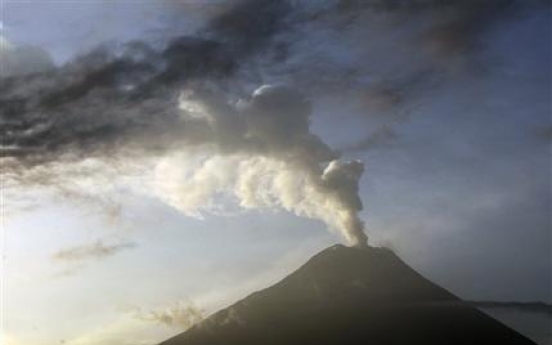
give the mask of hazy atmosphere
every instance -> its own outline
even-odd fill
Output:
[[[336,243],[359,247],[368,245],[388,247],[425,276],[466,300],[552,302],[552,117],[552,12],[549,0],[364,0],[293,1],[289,0],[84,0],[78,1],[0,0],[0,23],[1,309],[0,345],[46,345],[155,344],[178,333],[209,314],[283,278],[317,252]]]

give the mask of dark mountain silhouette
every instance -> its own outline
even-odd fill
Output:
[[[390,250],[370,247],[354,248],[336,245],[317,254],[304,265],[274,286],[255,293],[227,308],[218,312],[181,334],[160,344],[165,345],[358,345],[364,344],[387,345],[401,344],[480,345],[534,344],[533,342],[461,300],[454,295],[424,278],[408,266]]]

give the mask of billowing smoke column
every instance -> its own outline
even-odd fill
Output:
[[[283,209],[301,216],[322,220],[332,229],[339,232],[352,245],[365,245],[364,224],[357,215],[362,206],[358,193],[358,183],[363,171],[361,162],[339,162],[337,154],[310,131],[311,105],[301,94],[284,86],[262,86],[245,98],[242,92],[234,92],[228,87],[239,84],[225,78],[232,75],[233,58],[219,44],[206,40],[191,38],[181,38],[172,42],[161,54],[151,51],[144,45],[130,44],[123,47],[122,52],[102,48],[58,69],[41,74],[5,79],[0,84],[2,90],[0,115],[2,174],[4,181],[14,180],[24,184],[58,184],[65,191],[66,184],[89,174],[90,160],[106,161],[110,166],[143,161],[156,165],[152,190],[163,200],[187,214],[199,216],[204,212],[219,212],[234,201],[243,209]]]
[[[362,163],[339,161],[339,155],[309,130],[310,104],[298,93],[282,86],[263,86],[247,97],[250,86],[276,81],[310,92],[308,98],[336,104],[338,116],[354,115],[366,122],[368,133],[342,148],[350,152],[364,151],[391,143],[399,137],[396,129],[431,98],[434,89],[447,87],[458,93],[458,83],[495,70],[494,54],[483,49],[495,30],[507,19],[549,9],[549,3],[510,0],[466,1],[459,0],[329,1],[240,0],[226,2],[218,14],[208,18],[203,28],[188,36],[176,33],[161,43],[134,42],[106,44],[59,67],[53,66],[47,54],[40,49],[17,47],[0,38],[0,59],[4,68],[0,73],[0,162],[4,197],[13,180],[20,184],[67,185],[97,169],[96,160],[126,172],[138,175],[133,166],[146,162],[146,179],[154,165],[152,192],[187,214],[199,216],[206,212],[228,212],[231,205],[237,204],[243,209],[281,208],[302,216],[322,220],[352,244],[363,245],[367,240],[358,213],[362,206],[358,193],[358,184],[363,172]],[[91,185],[107,174],[103,171],[89,181]]]
[[[341,233],[348,243],[359,246],[367,244],[364,225],[357,213],[363,208],[358,193],[358,183],[363,171],[363,165],[360,161],[340,162],[334,152],[309,130],[310,104],[299,94],[283,86],[262,86],[247,100],[242,100],[232,104],[221,95],[205,90],[184,93],[179,101],[183,116],[193,121],[204,121],[208,126],[211,139],[202,144],[176,153],[159,164],[156,173],[156,189],[159,195],[176,208],[190,215],[200,215],[202,211],[215,212],[220,211],[221,201],[228,197],[237,201],[242,208],[249,209],[281,208],[301,216],[322,220],[332,229]]]
[[[310,131],[311,104],[299,93],[283,86],[262,86],[248,98],[227,88],[235,83],[222,79],[232,74],[233,58],[218,44],[211,41],[193,38],[181,38],[173,41],[160,55],[139,44],[127,44],[119,51],[102,48],[58,69],[39,74],[2,80],[0,87],[4,92],[0,98],[2,171],[4,181],[16,180],[25,184],[62,184],[88,174],[81,163],[87,159],[108,160],[112,165],[149,159],[149,163],[158,161],[153,188],[158,196],[180,210],[192,215],[221,210],[231,197],[244,209],[281,208],[301,216],[322,220],[354,246],[365,244],[366,238],[358,212],[362,207],[358,194],[358,182],[364,169],[360,162],[338,162],[338,155]]]
[[[261,86],[248,98],[231,99],[230,93],[211,83],[197,82],[185,86],[179,96],[170,117],[156,117],[140,112],[134,118],[140,116],[147,126],[141,131],[133,133],[120,132],[113,142],[105,141],[105,126],[122,126],[126,113],[114,113],[112,118],[82,117],[82,122],[76,120],[88,111],[77,113],[74,108],[60,114],[60,121],[52,123],[44,131],[32,130],[19,134],[16,126],[7,138],[13,141],[5,147],[3,177],[15,176],[21,182],[33,184],[42,180],[51,183],[56,180],[68,181],[87,174],[78,153],[83,152],[100,160],[111,159],[112,154],[121,157],[120,162],[139,160],[145,157],[156,162],[152,189],[157,196],[179,210],[189,215],[200,216],[204,213],[226,212],[226,206],[238,204],[241,209],[283,209],[300,216],[321,220],[331,229],[340,233],[349,244],[359,246],[367,244],[363,221],[357,216],[363,205],[358,195],[359,183],[364,167],[360,161],[341,162],[338,155],[310,131],[311,105],[301,94],[284,86]],[[91,130],[98,133],[88,145],[82,145],[83,133]],[[32,150],[23,148],[28,143],[42,145]],[[38,126],[42,120],[33,125],[33,118],[20,126]],[[57,142],[63,134],[68,142],[65,146]],[[106,101],[106,111],[114,106]],[[65,122],[68,117],[73,117],[75,121]],[[38,170],[38,179],[32,174]],[[67,171],[65,166],[75,166]]]
[[[153,165],[153,184],[149,190],[186,214],[200,216],[206,212],[229,212],[229,205],[237,204],[243,209],[281,208],[302,216],[322,220],[352,244],[363,245],[367,240],[358,213],[362,206],[357,192],[364,165],[356,161],[346,162],[309,130],[310,105],[302,95],[286,87],[264,85],[248,96],[251,86],[277,81],[309,92],[308,98],[338,104],[336,115],[360,115],[371,131],[343,149],[356,152],[377,147],[397,138],[396,128],[438,87],[450,87],[456,92],[456,81],[486,71],[488,56],[479,53],[487,35],[506,17],[519,14],[522,8],[539,9],[542,4],[511,0],[467,1],[456,0],[338,1],[237,0],[229,2],[219,14],[207,20],[204,27],[192,35],[167,37],[163,44],[140,42],[107,44],[56,68],[42,50],[20,49],[0,40],[4,70],[0,74],[0,160],[4,197],[11,183],[26,185],[58,185],[64,189],[77,179],[88,176],[89,185],[110,179],[104,171],[94,175],[103,164],[134,175],[149,177]],[[143,164],[147,173],[139,172],[133,166]],[[22,53],[30,59],[20,67]]]

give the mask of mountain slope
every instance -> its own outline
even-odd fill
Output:
[[[283,280],[271,287],[255,293],[227,308],[216,313],[204,321],[185,332],[160,344],[163,345],[262,345],[357,344],[426,344],[474,345],[483,344],[535,344],[524,337],[462,301],[452,294],[429,281],[414,271],[389,250],[376,248],[352,248],[336,245],[317,254],[303,266]]]

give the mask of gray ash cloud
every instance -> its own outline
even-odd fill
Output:
[[[170,133],[178,132],[178,136],[186,136],[186,130],[179,119],[176,108],[179,92],[194,80],[207,80],[220,83],[234,74],[239,65],[277,30],[279,20],[285,13],[286,1],[262,2],[243,1],[213,19],[199,35],[173,38],[165,48],[159,51],[144,42],[131,42],[124,44],[106,44],[76,58],[63,66],[43,72],[19,77],[15,76],[0,79],[0,121],[1,153],[3,158],[13,158],[30,165],[58,158],[69,151],[82,155],[109,154],[119,146],[140,146],[147,151],[162,150],[177,138]]]
[[[23,159],[32,158],[42,154],[46,158],[60,154],[65,150],[74,150],[85,153],[94,151],[103,147],[115,146],[133,138],[149,137],[179,125],[175,105],[179,89],[186,82],[196,78],[219,78],[230,75],[235,67],[235,62],[219,42],[185,36],[173,41],[163,52],[157,53],[143,44],[129,44],[120,48],[120,52],[107,48],[100,48],[54,71],[23,77],[2,80],[0,87],[1,131],[3,155]]]
[[[327,25],[326,20],[348,20],[348,26],[339,33],[347,38],[368,24],[362,14],[388,11],[408,25],[414,20],[426,20],[429,24],[421,28],[414,26],[415,38],[445,62],[439,67],[438,61],[425,57],[416,59],[410,67],[396,59],[402,67],[394,72],[375,73],[376,83],[354,86],[354,80],[345,81],[358,90],[365,88],[371,112],[388,112],[404,106],[414,95],[411,90],[430,87],[442,78],[441,68],[458,56],[468,56],[467,49],[475,46],[481,33],[514,6],[511,0],[472,1],[338,1],[335,5],[305,10],[305,4],[286,1],[244,1],[236,3],[212,18],[196,36],[177,37],[171,40],[163,50],[154,49],[143,41],[116,45],[107,44],[77,58],[61,67],[42,73],[0,79],[0,119],[1,155],[31,165],[55,159],[68,152],[80,155],[98,155],[111,154],[120,147],[142,148],[146,152],[162,152],[174,142],[192,134],[195,129],[182,123],[175,106],[180,92],[191,82],[199,80],[235,88],[239,71],[259,69],[255,55],[281,57],[269,62],[276,65],[283,64],[287,79],[301,88],[308,87],[304,83],[313,83],[322,89],[335,87],[319,79],[325,75],[340,74],[340,80],[348,68],[340,61],[327,60],[336,70],[317,71],[316,57],[304,56],[305,51],[293,52],[299,32],[308,41],[311,33],[300,28],[314,21]],[[354,66],[360,76],[374,74],[369,68]],[[371,139],[365,138],[353,147],[360,147]],[[270,75],[275,70],[271,66],[262,73]],[[304,70],[293,76],[295,68]],[[321,62],[328,57],[320,55]]]
[[[322,4],[289,1],[245,0],[236,3],[210,19],[196,35],[171,38],[163,49],[144,42],[104,45],[59,67],[42,72],[0,79],[0,151],[4,173],[20,175],[42,166],[78,162],[88,158],[110,159],[159,158],[200,148],[213,156],[186,176],[208,176],[189,185],[177,176],[171,185],[162,188],[172,205],[186,212],[194,212],[222,190],[228,190],[245,207],[280,207],[300,215],[323,220],[340,231],[353,244],[365,244],[364,225],[358,214],[362,208],[358,190],[364,166],[358,161],[341,162],[339,153],[327,145],[310,128],[312,109],[307,99],[342,98],[360,114],[375,123],[362,138],[345,146],[347,152],[361,152],[401,138],[397,127],[408,121],[414,109],[431,97],[434,90],[447,87],[453,92],[456,81],[482,75],[493,68],[482,52],[487,34],[503,19],[515,14],[518,9],[542,6],[543,2],[526,5],[520,1],[500,0],[478,1],[332,1]],[[174,158],[167,169],[169,175],[189,163],[186,159]],[[292,87],[258,87],[266,83],[287,84]],[[264,193],[255,192],[251,187],[259,185],[266,182]],[[333,116],[350,116],[344,107]],[[194,198],[186,196],[185,187],[195,191]],[[236,172],[249,174],[242,180]]]

